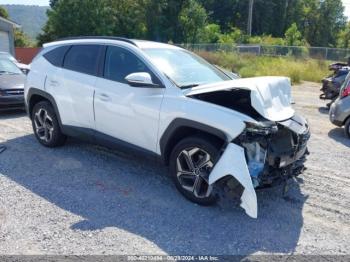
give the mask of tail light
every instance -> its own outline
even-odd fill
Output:
[[[341,98],[342,98],[346,97],[350,95],[350,84],[348,84],[341,92]]]

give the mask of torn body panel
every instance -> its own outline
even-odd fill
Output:
[[[246,213],[253,218],[257,218],[257,199],[256,195],[246,161],[244,148],[241,147],[232,143],[230,143],[221,157],[214,167],[209,177],[209,185],[213,184],[222,178],[229,175],[234,177],[244,188],[243,193],[241,197],[241,207],[245,209]]]
[[[292,118],[282,122],[269,122],[270,126],[267,124],[259,130],[247,127],[243,133],[233,141],[229,143],[221,157],[213,169],[209,176],[209,184],[212,185],[224,177],[231,176],[239,182],[244,189],[241,198],[241,206],[250,217],[257,218],[257,200],[255,188],[271,185],[276,182],[285,182],[290,178],[298,175],[303,171],[305,158],[307,154],[307,142],[310,136],[309,129],[306,120],[299,116],[295,116]]]

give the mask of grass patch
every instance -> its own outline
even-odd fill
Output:
[[[328,61],[306,58],[301,58],[299,59],[291,57],[271,57],[242,54],[223,52],[211,52],[201,51],[196,53],[200,55],[200,56],[212,63],[218,65],[234,72],[238,72],[243,77],[266,76],[284,76],[289,77],[294,84],[304,81],[320,82],[325,76],[329,75],[328,65],[332,62]]]

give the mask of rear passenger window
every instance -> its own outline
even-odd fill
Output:
[[[63,67],[67,69],[83,73],[92,75],[96,75],[100,46],[96,45],[73,45],[67,53],[65,57]]]
[[[71,46],[60,46],[62,47],[58,47],[48,52],[43,55],[51,64],[55,66],[62,67],[64,57],[67,51],[70,47]]]

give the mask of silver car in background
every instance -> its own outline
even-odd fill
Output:
[[[13,56],[9,53],[5,52],[0,52],[0,58],[7,59],[13,62],[23,73],[27,74],[30,70],[30,66],[26,64],[24,64],[20,62]]]
[[[329,112],[330,120],[333,124],[340,127],[344,126],[345,130],[345,134],[350,138],[350,73],[349,73],[346,78],[341,88],[339,96],[334,102],[331,107]]]
[[[26,77],[25,75],[11,60],[0,57],[0,111],[7,110],[24,109],[24,84]]]

